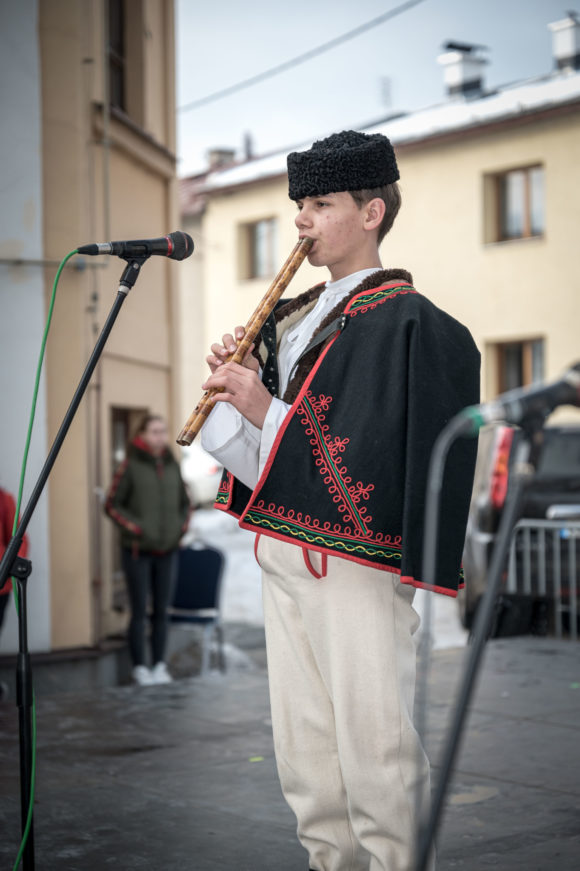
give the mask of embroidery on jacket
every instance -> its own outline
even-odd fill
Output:
[[[374,484],[365,485],[360,481],[353,484],[347,468],[344,464],[342,456],[350,440],[349,438],[332,437],[329,433],[329,425],[325,423],[326,417],[325,413],[332,402],[332,397],[323,395],[316,397],[311,391],[307,391],[297,409],[297,414],[309,439],[316,465],[333,500],[346,523],[352,523],[358,535],[367,536],[371,534],[370,525],[373,516],[367,515],[367,506],[360,504],[364,500],[368,500],[370,494],[374,489]]]
[[[325,394],[317,395],[307,390],[295,411],[310,442],[315,464],[338,511],[342,516],[344,523],[322,522],[311,515],[259,499],[244,515],[242,523],[269,530],[276,535],[340,553],[397,567],[401,560],[401,537],[380,533],[373,533],[370,527],[372,519],[364,504],[376,486],[358,481],[354,483],[343,460],[350,438],[330,435],[326,415],[333,398]]]
[[[374,308],[395,296],[411,294],[418,295],[417,291],[410,286],[399,286],[389,290],[381,289],[357,296],[351,303],[347,311],[354,316],[359,312],[363,313]]]
[[[228,505],[232,494],[233,484],[232,476],[228,474],[223,476],[220,482],[217,495],[215,501],[216,505]]]
[[[287,537],[336,551],[361,557],[374,557],[384,562],[401,560],[401,536],[392,537],[378,533],[371,538],[362,539],[352,533],[352,529],[327,521],[323,523],[307,514],[290,509],[286,510],[272,502],[266,504],[264,500],[259,500],[243,517],[244,523],[266,528],[283,537]]]

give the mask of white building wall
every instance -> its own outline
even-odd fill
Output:
[[[0,212],[0,485],[16,495],[26,435],[36,367],[45,318],[43,267],[27,261],[43,259],[42,219],[41,108],[39,54],[37,28],[37,0],[0,0],[0,186],[2,206]],[[29,646],[32,651],[50,650],[50,594],[47,499],[44,492],[28,530],[33,571],[28,583],[28,614]],[[42,378],[30,451],[23,500],[24,506],[47,455],[45,386]],[[0,654],[16,651],[18,646],[17,621],[13,602],[8,607],[0,640]],[[25,261],[20,265],[8,262],[17,259]]]

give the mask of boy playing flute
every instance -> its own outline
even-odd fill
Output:
[[[428,804],[429,765],[413,723],[417,615],[412,606],[415,587],[425,586],[421,579],[424,498],[430,452],[442,427],[463,407],[479,401],[479,354],[467,329],[415,291],[408,271],[382,268],[379,247],[400,209],[399,170],[388,138],[345,130],[288,157],[289,197],[296,202],[298,235],[314,239],[308,262],[329,269],[329,280],[278,306],[262,330],[258,347],[240,364],[224,362],[245,332],[241,326],[213,346],[207,359],[212,373],[203,388],[223,388],[202,434],[202,445],[227,468],[216,505],[239,518],[240,526],[257,532],[256,555],[263,572],[263,595],[274,742],[281,788],[298,821],[298,834],[314,871],[411,871],[417,813]],[[456,596],[475,456],[472,442],[455,446],[443,498],[439,564],[434,591]],[[423,808],[415,807],[415,794],[423,794]]]

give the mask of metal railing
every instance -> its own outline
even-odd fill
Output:
[[[506,590],[507,594],[517,594],[544,599],[552,602],[554,635],[559,638],[563,637],[564,622],[566,622],[570,640],[578,640],[578,573],[580,569],[580,520],[538,520],[526,519],[518,522],[514,530],[510,549]]]

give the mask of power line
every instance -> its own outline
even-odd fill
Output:
[[[270,78],[309,60],[343,43],[348,41],[419,4],[425,0],[408,0],[393,9],[329,41],[294,58],[254,76],[250,77],[224,89],[217,91],[179,107],[177,111],[183,112],[198,108],[203,105],[218,100]]]

